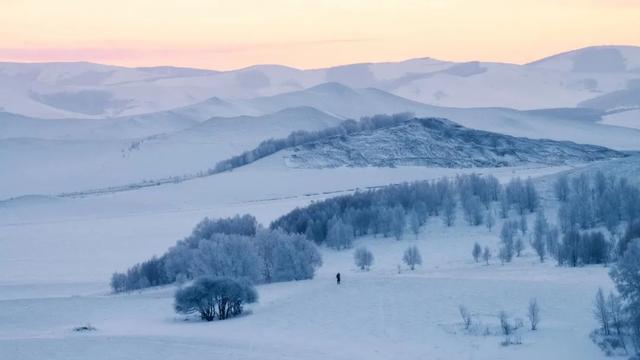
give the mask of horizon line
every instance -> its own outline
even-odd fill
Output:
[[[223,70],[213,68],[190,66],[182,66],[165,64],[138,66],[120,65],[116,62],[112,63],[88,60],[65,60],[43,61],[32,61],[0,60],[0,64],[89,64],[130,69],[171,68],[207,71],[221,73],[239,71],[262,66],[273,66],[292,69],[292,70],[305,71],[321,70],[338,67],[356,65],[388,64],[405,62],[417,60],[431,60],[448,63],[470,63],[474,62],[525,66],[557,56],[592,48],[607,48],[612,47],[621,48],[625,47],[632,48],[640,48],[640,45],[618,44],[600,44],[580,47],[555,53],[528,61],[521,63],[513,63],[504,61],[484,60],[466,60],[462,61],[446,60],[429,56],[425,56],[406,58],[397,60],[369,61],[361,61],[350,63],[345,63],[316,67],[298,67],[289,65],[274,63],[257,63],[245,66]],[[0,53],[4,50],[9,50],[0,48]]]

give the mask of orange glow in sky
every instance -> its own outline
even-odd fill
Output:
[[[590,45],[640,45],[640,0],[316,0],[16,0],[0,0],[0,61],[88,61],[131,66],[171,65],[218,69],[222,70],[267,63],[282,64],[302,68],[311,68],[358,62],[390,61],[426,56],[455,61],[478,60],[523,63],[556,53]]]

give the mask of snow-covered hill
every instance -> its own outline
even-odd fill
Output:
[[[326,83],[304,90],[268,97],[236,101],[238,107],[253,109],[257,112],[272,112],[290,107],[309,106],[335,116],[346,118],[356,118],[382,113],[411,112],[420,117],[437,117],[446,118],[470,128],[535,139],[569,140],[579,143],[599,145],[619,150],[640,150],[640,132],[597,123],[605,113],[604,111],[579,108],[549,109],[530,111],[523,111],[501,108],[452,108],[433,106],[410,100],[374,88],[354,89],[338,83]]]
[[[275,113],[256,117],[246,116],[230,118],[213,118],[183,130],[134,139],[127,138],[87,139],[78,138],[83,133],[105,132],[105,128],[74,128],[75,123],[84,124],[79,120],[50,121],[60,124],[65,123],[68,127],[51,130],[56,131],[63,129],[75,136],[65,139],[17,138],[0,139],[0,169],[12,169],[3,173],[0,189],[0,199],[28,194],[69,192],[129,184],[146,180],[193,174],[214,166],[219,161],[253,148],[265,139],[283,137],[294,131],[303,129],[313,131],[337,125],[341,120],[311,108],[302,107],[289,109]],[[131,133],[131,127],[135,122],[131,120],[123,123],[111,123],[110,127],[123,126],[125,133]],[[41,131],[53,135],[49,128],[34,126],[34,135]],[[89,120],[93,123],[104,120]],[[51,120],[37,120],[46,123]],[[141,129],[150,129],[141,125]]]
[[[396,166],[405,165],[443,167],[498,167],[531,164],[560,165],[623,157],[623,154],[603,147],[547,140],[534,140],[469,129],[442,119],[427,118],[414,120],[391,127],[365,131],[345,136],[338,136],[302,145],[288,150],[284,156],[288,166],[304,168],[317,168],[347,166]]]

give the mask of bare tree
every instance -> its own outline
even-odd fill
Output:
[[[595,298],[594,304],[594,308],[593,312],[594,316],[599,323],[602,330],[605,335],[610,335],[610,315],[606,300],[603,292],[600,287]]]
[[[621,299],[612,292],[610,292],[607,301],[607,308],[609,313],[610,321],[610,325],[616,333],[621,345],[625,351],[627,350],[623,332],[625,324],[624,315],[624,311]]]
[[[472,323],[472,318],[470,313],[466,307],[462,305],[460,305],[458,309],[464,325],[464,326],[467,331],[470,327]]]
[[[507,336],[507,337],[512,334],[513,330],[513,326],[511,324],[509,320],[508,314],[504,311],[500,311],[498,315],[498,318],[500,322],[500,327],[502,331],[503,335]]]
[[[540,321],[540,309],[536,298],[532,298],[529,302],[528,309],[527,317],[528,317],[530,325],[530,329],[534,331],[537,330],[538,325]]]

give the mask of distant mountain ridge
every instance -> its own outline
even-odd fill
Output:
[[[0,110],[38,118],[112,118],[160,112],[192,105],[217,97],[223,101],[248,100],[305,90],[324,83],[337,83],[355,89],[374,88],[411,100],[431,105],[450,107],[502,107],[518,109],[573,107],[592,98],[627,89],[629,84],[640,78],[640,47],[626,46],[601,46],[581,49],[552,56],[524,65],[474,61],[464,62],[453,62],[422,58],[397,62],[349,64],[321,69],[302,70],[280,65],[258,65],[231,71],[222,71],[169,67],[130,68],[81,62],[71,63],[0,63]],[[229,116],[221,113],[215,116]]]

